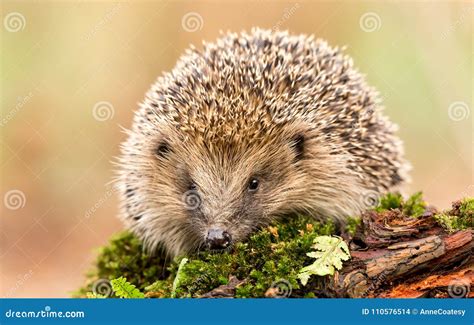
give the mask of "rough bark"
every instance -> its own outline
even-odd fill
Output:
[[[472,256],[474,249],[474,231],[470,229],[450,233],[436,223],[433,217],[435,213],[434,209],[428,209],[420,218],[407,217],[397,211],[386,211],[382,214],[371,211],[363,215],[362,226],[359,231],[350,241],[352,261],[332,278],[328,277],[323,289],[328,296],[343,297],[454,297],[473,297],[472,286],[474,282],[474,260]]]

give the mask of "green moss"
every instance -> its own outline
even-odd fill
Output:
[[[422,196],[422,192],[418,192],[408,198],[403,205],[403,213],[409,216],[417,217],[421,216],[424,212],[426,208],[427,204],[426,203],[423,199]]]
[[[381,197],[378,205],[375,209],[377,212],[381,212],[386,210],[397,209],[401,208],[403,203],[403,198],[401,194],[399,193],[389,193],[382,197]]]
[[[473,223],[474,211],[474,198],[466,198],[462,200],[461,201],[459,207],[460,217],[462,217],[469,225],[469,227],[472,227]]]
[[[168,271],[165,266],[165,259],[160,255],[150,257],[144,252],[141,244],[138,238],[128,232],[123,232],[112,237],[108,245],[99,250],[94,270],[87,274],[87,281],[84,287],[72,295],[78,297],[85,297],[87,293],[92,291],[94,285],[100,279],[110,280],[123,277],[136,286],[141,290],[150,285],[158,279],[164,278],[168,275]]]
[[[463,230],[469,228],[473,228],[474,224],[473,222],[474,218],[474,198],[465,198],[464,200],[458,201],[454,203],[452,209],[435,215],[434,217],[438,223],[451,233],[458,230]]]
[[[302,296],[309,293],[300,290],[301,285],[297,278],[298,271],[304,266],[309,264],[313,261],[305,254],[311,250],[314,238],[320,235],[332,235],[335,231],[334,223],[319,223],[301,216],[289,219],[261,230],[253,235],[245,243],[238,243],[229,251],[221,253],[211,252],[204,252],[186,257],[187,261],[179,266],[183,258],[177,258],[169,264],[166,270],[167,276],[163,277],[163,259],[158,257],[147,258],[142,252],[142,248],[137,238],[129,233],[123,233],[113,239],[109,245],[102,249],[98,258],[96,270],[89,275],[89,283],[78,294],[83,296],[92,289],[92,283],[99,278],[111,280],[122,276],[150,297],[196,297],[206,293],[219,286],[227,284],[231,275],[246,281],[236,288],[236,297],[263,297],[273,283],[282,279],[289,282],[295,295]],[[178,269],[179,275],[177,280]]]
[[[358,228],[361,224],[362,221],[360,217],[350,217],[349,219],[348,217],[347,223],[345,228],[346,232],[352,236],[354,236]]]
[[[311,260],[305,255],[311,248],[314,238],[319,235],[334,233],[333,223],[320,224],[303,217],[300,217],[283,223],[274,225],[262,230],[251,236],[247,242],[236,244],[232,251],[224,253],[217,253],[203,252],[198,255],[190,257],[188,262],[180,268],[180,286],[175,290],[176,297],[194,297],[199,296],[221,285],[226,285],[231,275],[246,282],[242,285],[236,288],[236,297],[263,297],[265,293],[276,280],[284,279],[289,282],[294,290],[298,290],[301,286],[297,280],[298,271]],[[170,280],[162,280],[160,287]],[[172,275],[176,274],[171,270]]]
[[[449,232],[453,232],[459,229],[463,229],[462,225],[459,220],[459,216],[452,216],[441,213],[434,216],[435,220]]]
[[[312,250],[313,241],[317,236],[334,234],[336,230],[333,222],[319,223],[302,215],[281,221],[259,231],[249,237],[247,241],[234,245],[231,250],[221,253],[202,252],[170,261],[159,254],[151,257],[144,253],[140,241],[129,232],[123,232],[112,238],[109,244],[100,250],[94,270],[88,274],[86,284],[74,296],[104,298],[104,290],[93,293],[94,284],[123,277],[147,297],[198,297],[220,286],[229,284],[231,276],[244,281],[234,288],[236,297],[264,297],[270,288],[280,285],[291,286],[293,297],[311,297],[318,296],[318,289],[323,277],[311,277],[310,282],[303,287],[297,276],[302,268],[315,261],[306,254]],[[474,198],[456,202],[451,210],[435,216],[436,220],[450,231],[472,227],[474,212]],[[389,194],[383,197],[375,210],[379,212],[397,209],[405,215],[418,217],[426,210],[426,204],[422,199],[420,192],[404,201],[400,194]],[[359,217],[349,218],[346,229],[349,234],[354,234],[361,222]]]
[[[408,216],[418,217],[423,214],[427,206],[425,201],[423,201],[422,192],[417,192],[406,200],[404,200],[401,194],[397,193],[389,193],[384,196],[380,198],[380,201],[378,205],[374,210],[378,212],[382,212],[387,210],[391,210],[398,209]]]

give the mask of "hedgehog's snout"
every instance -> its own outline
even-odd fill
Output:
[[[206,245],[209,249],[214,250],[219,250],[224,249],[230,246],[232,238],[230,234],[226,231],[221,228],[212,228],[208,230],[205,240]]]

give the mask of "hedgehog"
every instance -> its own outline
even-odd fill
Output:
[[[121,146],[117,182],[121,205],[121,215],[127,227],[142,240],[143,246],[149,251],[163,249],[172,257],[203,249],[222,250],[244,240],[256,230],[282,218],[304,214],[316,220],[331,220],[340,225],[350,216],[355,216],[374,204],[387,191],[400,191],[408,179],[409,164],[404,158],[402,142],[396,135],[397,127],[382,114],[383,107],[378,92],[367,84],[364,77],[353,65],[353,60],[342,52],[346,49],[330,47],[326,41],[306,35],[292,35],[287,32],[254,29],[250,32],[222,34],[215,43],[203,43],[201,50],[192,45],[179,60],[171,72],[162,74],[152,86],[136,113],[127,139]]]

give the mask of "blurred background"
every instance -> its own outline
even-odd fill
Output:
[[[407,157],[413,164],[412,179],[408,192],[423,190],[428,201],[440,208],[448,208],[452,200],[473,194],[473,66],[472,27],[473,7],[472,2],[357,2],[311,2],[225,1],[197,1],[181,2],[159,1],[101,2],[79,1],[1,1],[1,69],[0,164],[1,168],[0,271],[0,297],[67,297],[80,286],[95,256],[94,248],[106,243],[109,237],[123,227],[117,217],[117,199],[108,183],[113,176],[111,161],[118,153],[119,144],[125,137],[119,126],[130,127],[133,112],[156,77],[172,68],[180,55],[191,43],[199,46],[202,40],[214,41],[220,30],[238,31],[258,26],[270,29],[312,34],[328,40],[331,45],[345,46],[359,68],[382,94],[388,115],[400,126],[399,136],[405,141]]]

